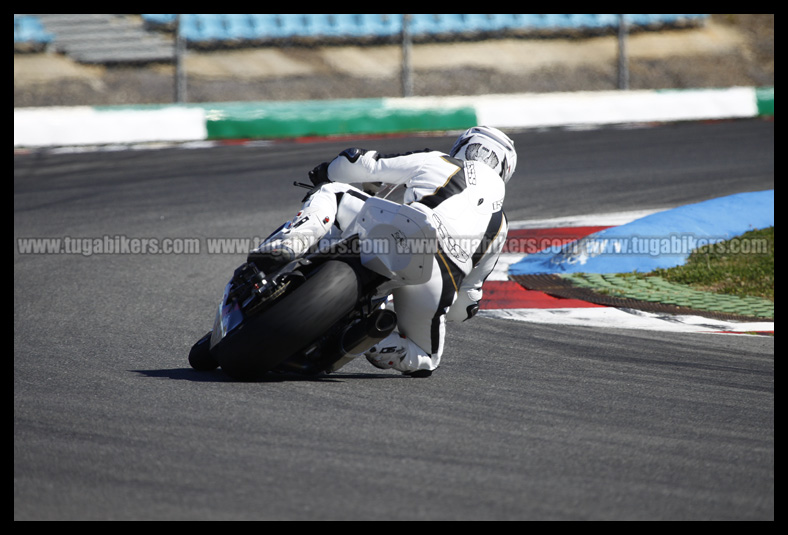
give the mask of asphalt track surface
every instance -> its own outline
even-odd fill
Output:
[[[20,254],[19,238],[194,238],[263,236],[294,213],[304,192],[290,185],[313,166],[351,145],[397,152],[426,147],[448,150],[454,136],[442,136],[64,154],[49,151],[14,155],[14,519],[408,520],[774,520],[774,338],[551,326],[481,318],[451,327],[443,366],[428,380],[382,372],[359,360],[327,378],[236,383],[217,372],[195,373],[186,362],[189,346],[209,328],[222,287],[244,254]],[[508,190],[505,208],[512,220],[674,206],[735,193],[774,188],[774,121],[749,120],[600,130],[527,132],[514,135],[522,160]]]

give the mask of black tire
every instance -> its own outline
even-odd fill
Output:
[[[359,285],[354,269],[346,263],[332,260],[319,267],[315,273],[302,284],[259,315],[248,319],[237,329],[215,346],[212,351],[224,371],[231,377],[238,380],[257,380],[293,355],[309,346],[355,307],[359,297]]]
[[[188,359],[192,368],[198,371],[210,371],[219,367],[219,363],[210,350],[210,338],[212,333],[210,331],[193,345],[190,351]]]

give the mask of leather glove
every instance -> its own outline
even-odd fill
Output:
[[[327,171],[329,163],[327,162],[323,162],[317,166],[311,171],[308,174],[310,180],[315,187],[319,186],[322,184],[331,182],[328,177]]]

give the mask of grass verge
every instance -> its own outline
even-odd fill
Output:
[[[693,289],[743,297],[759,297],[774,301],[774,226],[766,229],[751,231],[733,239],[699,248],[692,252],[684,265],[668,269],[658,269],[645,276],[659,276],[670,282],[689,285]]]

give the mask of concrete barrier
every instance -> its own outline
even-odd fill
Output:
[[[159,142],[243,139],[281,139],[314,136],[350,135],[373,135],[414,132],[460,130],[481,123],[505,129],[518,129],[561,126],[740,118],[774,115],[774,88],[733,87],[717,89],[621,91],[499,95],[466,97],[425,97],[284,102],[251,102],[101,107],[18,108],[14,110],[14,148]]]

